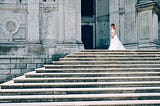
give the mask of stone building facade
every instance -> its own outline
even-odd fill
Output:
[[[159,4],[160,0],[0,0],[0,81],[2,82],[29,71],[41,66],[45,63],[50,63],[51,61],[60,57],[78,50],[87,49],[107,49],[109,45],[110,41],[110,24],[115,23],[117,27],[118,31],[118,35],[120,39],[127,49],[159,49],[160,33],[160,27],[159,8],[160,10]]]

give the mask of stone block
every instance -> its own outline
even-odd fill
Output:
[[[9,64],[0,64],[0,69],[10,69],[11,67],[11,65]]]
[[[33,59],[31,58],[24,58],[26,59],[22,59],[21,63],[32,63],[33,61]]]
[[[37,64],[27,64],[27,69],[33,69],[37,68],[36,65]]]
[[[19,58],[20,59],[17,58],[15,59],[11,59],[11,63],[21,63],[21,59]]]
[[[43,64],[36,64],[36,68],[44,67],[43,66]]]
[[[37,58],[33,60],[32,63],[42,63],[42,59],[37,59]]]
[[[45,63],[47,64],[48,62],[48,64],[52,62],[52,59],[45,59]]]
[[[10,63],[10,59],[9,58],[7,59],[2,59],[1,57],[0,62],[1,63]]]
[[[16,67],[16,64],[10,64],[10,68],[13,69]]]
[[[24,73],[29,72],[29,70],[27,69],[21,69],[21,72]]]
[[[1,75],[5,75],[10,74],[10,70],[8,69],[2,69],[4,70],[0,70]]]
[[[15,68],[17,69],[21,69],[24,68],[22,69],[27,68],[27,64],[16,64]]]
[[[21,69],[12,69],[11,72],[11,74],[21,74]]]
[[[2,83],[10,79],[11,79],[12,76],[10,75],[6,75],[0,74],[0,83]]]

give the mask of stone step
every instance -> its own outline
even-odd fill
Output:
[[[76,51],[79,52],[160,52],[160,50],[114,50],[100,49],[87,49],[83,50]]]
[[[1,103],[0,106],[12,106],[10,105],[15,106],[159,106],[160,102],[160,100],[120,100],[122,101],[115,100],[114,102],[112,101],[106,101],[102,100],[104,101],[78,101],[62,102],[36,102],[32,103],[34,102],[30,103]]]
[[[112,52],[113,54],[114,52],[135,52],[135,53],[139,53],[139,52],[160,52],[160,50],[106,50],[106,49],[85,49],[85,50],[80,50],[80,51],[77,51],[77,52]],[[76,53],[76,52],[75,53]]]
[[[61,59],[137,59],[141,58],[142,60],[141,61],[145,59],[160,59],[160,56],[140,56],[142,57],[138,56],[94,56],[90,55],[92,56],[68,56],[67,58],[67,56],[64,58]]]
[[[83,87],[81,88],[90,87],[90,88],[97,87],[159,87],[160,85],[160,81],[136,81],[120,82],[67,82],[61,83],[63,82],[57,83],[59,82],[55,83],[15,83],[12,81],[11,81],[1,84],[1,88],[4,89],[20,89],[35,88],[33,89],[38,88],[72,88],[70,87],[74,88],[78,88]]]
[[[114,64],[160,64],[160,61],[53,61],[52,63],[55,65],[99,65]]]
[[[145,55],[150,54],[148,55],[154,54],[158,54],[159,56],[160,52],[160,51],[156,52],[148,51],[147,53],[146,51],[142,52],[134,52],[128,51],[130,52],[125,51],[121,51],[117,52],[119,51],[115,52],[117,51],[113,52],[106,51],[102,52],[103,51],[99,52],[74,52],[73,55],[79,55],[79,54],[83,55],[87,54],[86,55],[88,54],[93,55],[97,54],[98,55],[105,55],[110,54],[115,55],[116,54],[121,55],[121,54],[125,55],[129,55],[134,54],[132,55],[136,54],[141,55],[147,54]]]
[[[160,104],[160,57],[160,51],[119,51],[97,50],[83,50],[64,57],[60,62],[53,62],[53,64],[45,65],[41,68],[35,70],[35,71],[27,73],[23,76],[16,78],[11,81],[1,84],[0,95],[0,100],[1,104],[4,103],[18,103],[22,102],[29,103],[39,103],[37,102],[46,103],[55,103],[59,104],[66,103],[87,103],[91,105],[92,101],[96,103],[100,106],[100,103],[117,103],[118,106],[120,102],[124,101],[122,105],[126,103],[134,105],[133,102],[141,104]],[[146,100],[149,102],[144,102]],[[73,105],[80,106],[75,104]]]
[[[25,77],[28,78],[49,78],[56,77],[54,78],[59,77],[101,77],[99,76],[104,77],[110,77],[108,76],[117,77],[121,77],[119,76],[123,77],[132,76],[132,77],[141,76],[160,76],[160,72],[142,72],[144,71],[138,72],[93,72],[95,73],[91,72],[80,72],[72,73],[70,72],[66,73],[68,72],[62,73],[55,73],[57,72],[53,73],[36,73],[36,71],[32,71],[34,72],[29,72],[25,74]]]
[[[39,73],[55,73],[60,72],[67,73],[71,72],[69,73],[77,72],[75,73],[80,72],[137,72],[142,71],[147,72],[145,71],[149,72],[147,71],[152,72],[159,72],[160,68],[138,68],[134,67],[136,68],[75,68],[61,69],[54,69],[50,68],[46,69],[36,69],[36,72]]]
[[[69,58],[65,57],[67,58],[60,58],[60,61],[160,61],[160,57],[153,57],[155,58],[147,57],[142,58],[136,57],[138,58],[133,57],[129,58],[125,57],[121,57],[117,58],[118,57],[112,58],[113,57],[103,58],[86,58],[88,57],[84,58]]]
[[[92,58],[97,57],[160,57],[160,54],[91,54],[93,55],[89,54],[73,54],[65,56],[65,57],[71,58],[75,58],[75,57],[79,58],[84,57],[94,57]]]
[[[38,101],[45,102],[59,102],[72,101],[70,100],[75,101],[93,101],[98,100],[113,101],[114,103],[114,100],[144,100],[148,99],[152,100],[156,100],[160,99],[160,93],[126,93],[122,94],[74,94],[68,95],[70,94],[66,95],[31,95],[33,96],[28,95],[8,96],[0,96],[0,103],[11,102],[17,103],[20,102],[40,102]]]
[[[66,69],[70,68],[68,69],[75,68],[73,69],[79,68],[83,69],[98,68],[143,68],[141,67],[146,68],[160,68],[160,65],[158,64],[114,64],[100,65],[86,65],[88,64],[84,65],[56,65],[50,64],[52,65],[44,65],[45,69],[51,68],[54,69]]]
[[[113,82],[117,81],[115,82],[130,81],[160,81],[160,77],[158,76],[147,76],[143,77],[145,76],[135,77],[64,77],[48,78],[25,78],[25,76],[20,76],[22,77],[15,78],[14,81],[16,83],[46,83],[61,82],[98,82],[96,81],[100,82],[98,81],[107,82],[112,82],[113,80]]]
[[[160,93],[160,87],[115,87],[113,88],[51,88],[35,89],[4,89],[0,90],[0,94],[1,96],[4,95],[8,96],[11,95],[55,95],[72,94],[95,94],[93,93],[98,94],[105,94],[122,93]]]

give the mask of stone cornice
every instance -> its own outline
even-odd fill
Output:
[[[147,2],[141,2],[137,4],[136,3],[136,8],[138,12],[148,10],[152,10],[156,13],[159,14],[160,10],[160,6],[156,3],[158,2],[153,1],[149,1]]]
[[[27,9],[27,5],[23,4],[24,5],[20,4],[21,5],[17,4],[0,4],[0,10],[26,10]]]
[[[53,9],[57,8],[57,3],[56,2],[54,3],[40,3],[40,8],[42,8]]]

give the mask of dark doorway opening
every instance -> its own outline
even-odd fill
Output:
[[[89,25],[83,25],[82,28],[82,41],[84,45],[84,48],[87,49],[93,49],[93,26]]]
[[[93,0],[81,0],[81,7],[82,11],[81,9],[82,18],[83,16],[86,17],[93,17],[94,11],[94,4]]]

